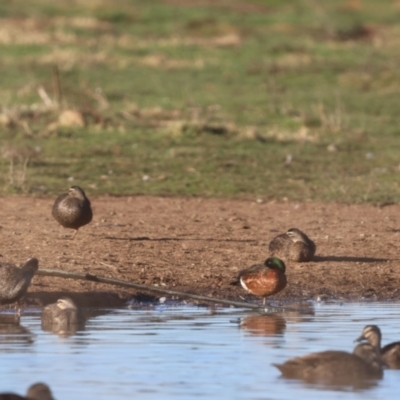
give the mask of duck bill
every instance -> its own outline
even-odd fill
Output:
[[[356,339],[355,338],[354,342],[361,342],[365,340],[368,340],[362,335],[360,336]]]

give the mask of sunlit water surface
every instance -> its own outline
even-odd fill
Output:
[[[85,330],[68,337],[64,337],[42,331],[39,310],[23,314],[19,325],[1,322],[4,314],[0,315],[0,391],[12,391],[22,394],[30,384],[42,380],[50,385],[57,400],[86,399],[269,399],[316,398],[321,399],[397,399],[400,391],[400,371],[387,370],[383,379],[375,387],[361,391],[337,391],[310,387],[298,381],[287,381],[271,363],[280,363],[291,357],[328,349],[353,350],[355,339],[366,324],[379,324],[383,334],[383,344],[400,339],[400,306],[395,303],[314,303],[314,314],[282,313],[264,316],[237,309],[208,309],[203,307],[162,305],[145,310],[104,310],[88,320]]]

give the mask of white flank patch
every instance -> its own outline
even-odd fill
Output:
[[[241,277],[240,281],[241,285],[245,290],[249,292],[249,290],[246,285],[244,281],[243,281]]]

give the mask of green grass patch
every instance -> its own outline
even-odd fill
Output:
[[[400,158],[396,150],[400,131],[399,127],[400,74],[397,69],[400,52],[400,8],[397,2],[372,0],[294,1],[263,1],[195,2],[176,0],[138,1],[116,0],[111,7],[106,0],[78,1],[56,4],[49,0],[35,0],[27,5],[20,0],[0,4],[2,31],[0,38],[0,71],[2,78],[0,89],[0,193],[58,193],[73,183],[81,185],[90,193],[125,195],[139,193],[147,194],[277,198],[281,199],[384,203],[399,201]],[[60,92],[57,83],[54,66],[59,72]]]

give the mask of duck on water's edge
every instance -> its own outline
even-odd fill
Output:
[[[0,263],[0,305],[11,304],[17,301],[18,309],[18,314],[20,314],[20,300],[26,293],[33,277],[38,268],[39,263],[37,258],[31,258],[26,261],[22,267],[18,267],[11,263]]]
[[[263,305],[265,305],[266,297],[273,295],[283,290],[287,284],[287,279],[285,274],[286,268],[285,263],[277,257],[272,257],[265,260],[264,264],[257,264],[239,272],[237,279],[230,284],[236,285],[240,285],[248,292],[252,294],[263,298]]]

